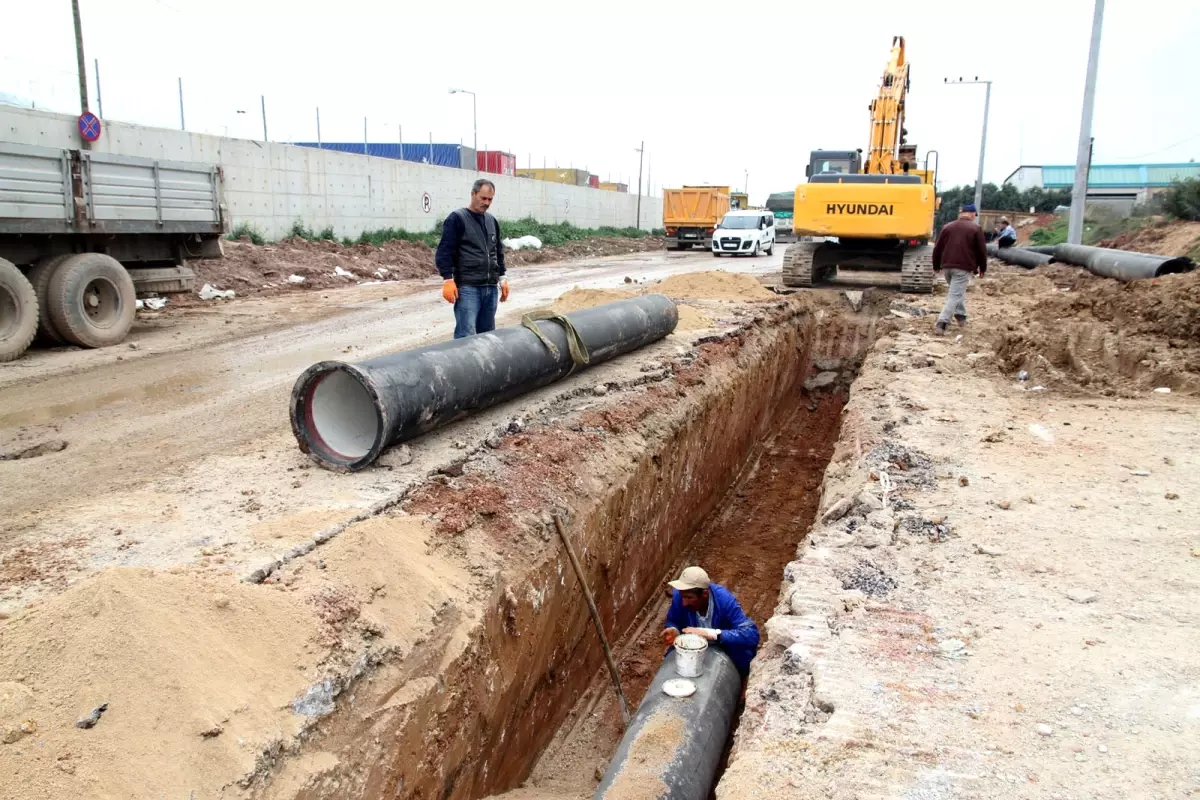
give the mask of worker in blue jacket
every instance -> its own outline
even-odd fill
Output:
[[[699,635],[723,649],[733,662],[744,679],[748,675],[751,662],[755,655],[760,638],[757,626],[743,611],[733,593],[724,586],[711,582],[705,570],[697,565],[684,568],[678,580],[668,582],[674,591],[671,605],[666,618],[663,639],[669,648],[681,632]]]

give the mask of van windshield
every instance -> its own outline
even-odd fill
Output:
[[[722,221],[720,227],[726,229],[754,229],[758,227],[758,223],[760,219],[758,216],[742,216],[726,215]]]

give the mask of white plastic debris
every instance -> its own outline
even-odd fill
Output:
[[[383,267],[379,267],[374,273],[377,278],[384,279],[388,276],[389,270]]]
[[[294,284],[302,284],[306,281],[305,277],[293,274],[287,278],[289,283]]]
[[[1030,434],[1039,439],[1046,442],[1053,443],[1054,441],[1054,435],[1046,428],[1043,425],[1036,423],[1030,425],[1028,429]]]
[[[340,277],[349,277],[353,278],[357,277],[355,274],[338,266],[334,270],[334,275]]]
[[[199,293],[199,297],[203,300],[226,299],[236,297],[235,290],[220,290],[205,282]]]
[[[1166,394],[1172,393],[1170,387],[1158,387],[1153,390],[1155,393]]]
[[[503,240],[503,245],[510,250],[535,249],[541,249],[542,245],[542,241],[538,238],[532,235],[522,236],[522,237],[506,239]]]
[[[166,306],[168,302],[168,298],[163,298],[155,297],[153,298],[147,298],[138,302],[151,310],[160,310]]]

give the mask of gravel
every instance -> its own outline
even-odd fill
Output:
[[[842,577],[842,588],[846,590],[858,590],[867,595],[878,597],[886,595],[898,586],[896,580],[885,573],[873,563],[864,560],[858,562],[849,572]]]

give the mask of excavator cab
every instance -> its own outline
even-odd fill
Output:
[[[806,168],[806,177],[811,179],[814,175],[831,174],[859,174],[861,170],[861,151],[855,150],[849,151],[815,150],[810,153],[810,161]]]

